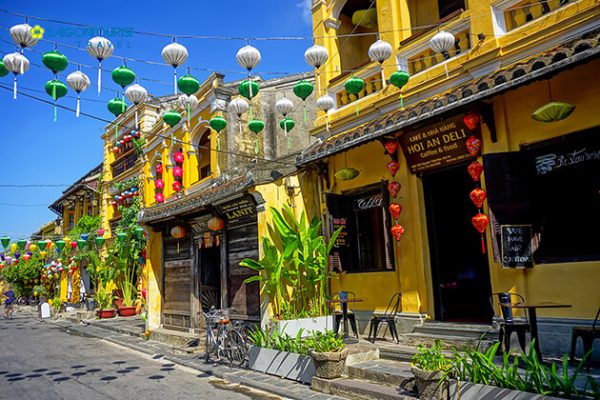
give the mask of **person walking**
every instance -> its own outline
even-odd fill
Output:
[[[4,301],[4,318],[6,319],[10,317],[14,311],[13,305],[15,300],[15,294],[10,286],[9,286],[7,291],[5,292],[4,293],[5,300]]]

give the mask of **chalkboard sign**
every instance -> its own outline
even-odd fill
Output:
[[[501,231],[501,243],[502,265],[505,267],[513,268],[518,267],[524,268],[533,266],[532,257],[532,225],[503,225],[500,227]]]

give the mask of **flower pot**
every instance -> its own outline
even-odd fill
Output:
[[[136,307],[134,306],[124,306],[118,308],[118,312],[121,317],[127,317],[136,315]]]
[[[115,317],[116,315],[117,310],[115,309],[102,309],[97,311],[98,318],[102,319],[111,318]]]
[[[87,311],[93,311],[96,309],[97,305],[97,304],[96,300],[92,298],[93,299],[86,299],[85,302]]]
[[[310,384],[315,373],[315,366],[313,361],[310,356],[253,346],[249,348],[248,357],[248,367],[253,370],[269,374],[288,379]]]
[[[419,368],[412,366],[411,370],[415,378],[415,384],[419,397],[423,399],[442,400],[447,400],[447,382],[439,383],[444,373],[440,371],[425,371]]]
[[[339,378],[342,374],[344,370],[345,362],[349,352],[347,346],[340,352],[324,352],[324,353],[309,351],[309,354],[312,358],[315,364],[316,377],[327,379],[332,379]]]

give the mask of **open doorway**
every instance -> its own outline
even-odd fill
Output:
[[[432,277],[436,319],[443,321],[489,323],[492,316],[489,300],[491,288],[487,254],[482,254],[479,234],[471,224],[471,217],[476,214],[477,210],[469,198],[469,193],[475,186],[467,172],[466,163],[423,175],[423,181],[431,259]]]
[[[213,246],[199,249],[198,263],[200,282],[200,296],[202,310],[206,312],[212,307],[221,308],[221,281],[220,277],[221,273],[221,250],[220,246]]]

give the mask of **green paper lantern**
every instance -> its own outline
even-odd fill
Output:
[[[112,80],[123,88],[133,83],[136,79],[136,75],[134,71],[127,67],[127,66],[123,65],[114,69],[112,72]]]
[[[364,86],[364,80],[360,78],[355,77],[351,77],[345,82],[344,86],[347,92],[351,94],[357,95],[363,90]]]
[[[134,230],[136,234],[136,235],[141,236],[143,235],[144,231],[144,230],[141,226],[137,226]]]
[[[60,253],[64,247],[65,247],[66,243],[64,240],[58,240],[57,242],[56,240],[56,245]]]
[[[118,240],[118,241],[122,243],[123,242],[127,239],[127,234],[124,232],[120,232],[116,235]]]
[[[44,53],[42,59],[43,64],[55,74],[57,74],[62,71],[66,69],[68,65],[68,61],[67,57],[63,54],[55,50]]]
[[[101,236],[97,236],[95,239],[95,242],[98,247],[103,247],[103,246],[105,242],[105,238]]]
[[[177,84],[178,89],[183,93],[187,94],[188,96],[193,94],[198,91],[200,87],[200,83],[198,79],[189,74],[186,74],[178,79]]]
[[[181,114],[174,110],[170,110],[163,115],[163,118],[164,122],[168,124],[171,128],[178,124],[181,120],[182,118]]]
[[[248,126],[249,130],[255,133],[256,134],[260,133],[264,128],[265,124],[262,120],[254,119],[249,122]]]
[[[336,179],[345,181],[355,179],[360,173],[357,169],[353,168],[344,168],[335,172],[335,175]]]
[[[220,133],[220,131],[221,131],[226,128],[227,124],[227,120],[221,116],[216,116],[212,118],[211,118],[209,122],[211,128]]]
[[[107,107],[110,112],[117,117],[123,113],[124,113],[127,108],[127,104],[122,99],[118,98],[113,98],[108,102]]]
[[[290,132],[295,126],[295,122],[293,119],[289,118],[286,117],[280,121],[280,127],[288,132]]]
[[[304,101],[312,94],[314,89],[313,84],[305,80],[301,80],[295,84],[293,88],[293,91],[296,96],[300,98]]]
[[[27,243],[27,240],[23,239],[21,239],[17,241],[17,244],[20,250],[24,250]]]
[[[575,105],[569,103],[563,102],[551,102],[542,106],[532,113],[531,117],[535,120],[541,122],[557,122],[562,120],[570,116],[575,109]]]
[[[39,250],[42,251],[46,249],[47,243],[46,241],[38,241],[37,245]]]
[[[9,72],[7,69],[4,65],[4,64],[0,59],[0,77],[2,77],[6,76]]]
[[[45,90],[48,95],[52,97],[55,101],[60,98],[66,96],[68,89],[66,85],[57,79],[54,79],[47,82],[45,86]]]
[[[7,236],[3,236],[5,237],[0,238],[0,242],[5,250],[7,250],[8,249],[10,244],[11,238]]]
[[[390,79],[390,83],[400,89],[408,83],[409,79],[409,75],[408,73],[404,71],[398,70],[391,74]]]
[[[244,80],[239,86],[239,93],[244,97],[250,100],[258,94],[260,87],[258,83],[252,80]]]
[[[86,245],[87,241],[82,239],[78,239],[77,241],[77,245],[79,248],[80,249],[84,249]]]

